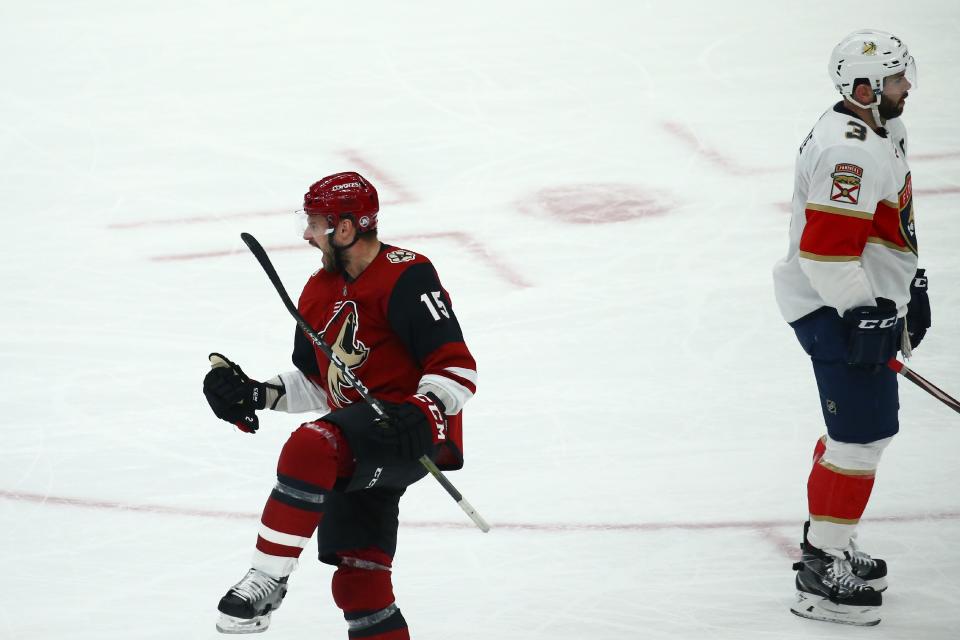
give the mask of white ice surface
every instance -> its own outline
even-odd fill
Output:
[[[960,395],[960,225],[960,84],[956,77],[960,10],[955,2],[510,2],[32,2],[0,2],[0,207],[4,238],[0,262],[0,639],[213,638],[216,601],[245,572],[279,449],[298,419],[268,414],[258,435],[244,435],[212,417],[199,390],[208,351],[221,350],[258,378],[288,369],[293,323],[238,235],[247,230],[262,239],[293,295],[318,263],[316,252],[302,249],[290,212],[313,179],[338,170],[359,169],[381,188],[381,237],[423,252],[435,260],[479,364],[481,387],[466,411],[466,469],[450,477],[495,527],[481,535],[430,478],[413,487],[404,501],[395,580],[400,604],[416,638],[668,639],[953,638],[960,636],[960,417],[907,383],[901,386],[901,433],[886,452],[861,534],[862,546],[890,561],[891,577],[880,627],[864,631],[792,617],[792,560],[804,515],[809,453],[822,428],[810,366],[773,303],[770,268],[786,249],[793,152],[821,112],[836,100],[824,70],[831,45],[857,27],[883,28],[901,34],[917,57],[921,81],[907,102],[921,259],[930,276],[934,324],[912,365],[949,392]],[[271,639],[345,637],[345,626],[329,595],[330,568],[316,563],[311,545],[268,634]],[[646,204],[660,203],[663,214],[630,218]],[[566,220],[545,209],[584,205]]]

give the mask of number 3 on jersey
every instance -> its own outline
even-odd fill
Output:
[[[440,291],[433,291],[429,296],[426,292],[420,296],[420,300],[425,304],[428,310],[435,321],[440,321],[441,317],[448,319],[450,318],[449,312],[440,297]]]

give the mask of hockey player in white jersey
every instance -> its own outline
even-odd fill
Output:
[[[901,40],[886,32],[867,30],[851,33],[832,50],[827,71],[843,99],[824,114],[798,149],[788,253],[774,268],[775,292],[780,311],[811,358],[827,433],[817,442],[807,486],[809,519],[804,526],[802,562],[795,564],[797,599],[790,611],[802,617],[859,625],[878,624],[887,571],[886,563],[859,550],[854,543],[858,523],[866,507],[881,454],[898,430],[897,375],[885,365],[900,349],[907,355],[918,345],[931,321],[924,272],[917,269],[917,244],[906,131],[899,117],[917,77],[914,60]]]

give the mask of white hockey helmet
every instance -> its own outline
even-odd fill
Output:
[[[874,95],[874,101],[869,104],[861,104],[864,108],[879,104],[885,78],[905,71],[908,82],[914,87],[917,87],[916,68],[913,56],[909,54],[907,47],[901,40],[892,34],[876,30],[860,30],[846,36],[832,51],[828,65],[828,73],[832,81],[842,96],[858,104],[852,97],[855,80],[862,78],[868,81]]]

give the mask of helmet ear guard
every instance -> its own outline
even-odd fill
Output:
[[[832,51],[827,70],[832,82],[843,97],[864,108],[871,108],[880,104],[885,78],[904,72],[908,81],[913,88],[917,86],[916,64],[906,45],[894,35],[876,30],[860,30],[845,37]],[[868,82],[874,97],[870,104],[862,104],[853,97],[856,81],[862,78]]]

